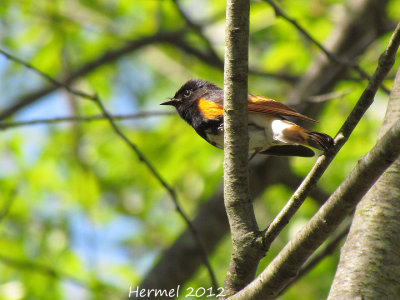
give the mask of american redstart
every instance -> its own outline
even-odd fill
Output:
[[[286,117],[293,117],[312,122],[317,122],[306,116],[299,113],[292,108],[275,100],[251,94],[248,94],[248,120],[249,152],[283,156],[295,156],[310,157],[314,155],[314,151],[304,146],[310,146],[320,150],[326,151],[332,147],[334,143],[333,139],[327,134],[312,131],[305,129],[286,119]],[[224,130],[223,111],[224,91],[220,88],[210,82],[199,79],[194,79],[186,82],[176,93],[174,97],[160,104],[163,105],[171,105],[175,107],[181,117],[193,127],[198,134],[211,144],[223,150],[224,142],[223,134]]]

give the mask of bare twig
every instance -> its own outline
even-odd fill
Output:
[[[208,39],[204,33],[204,26],[200,24],[194,22],[184,11],[179,3],[179,0],[171,0],[175,5],[177,10],[190,28],[192,28],[200,37],[205,43],[207,47],[208,53],[204,53],[194,48],[183,39],[182,38],[175,40],[176,45],[184,50],[189,53],[198,57],[203,61],[215,66],[223,70],[224,63],[222,59],[220,58],[212,45],[211,41]],[[275,78],[281,80],[287,81],[289,83],[295,83],[299,77],[288,74],[273,73],[267,72],[262,72],[258,70],[253,69],[249,69],[249,74],[270,78]]]
[[[172,0],[177,10],[182,17],[190,28],[192,28],[200,37],[206,44],[209,53],[211,57],[213,57],[218,60],[220,60],[220,59],[212,45],[209,39],[205,36],[203,26],[196,23],[190,18],[187,15],[182,8],[179,3],[179,0]]]
[[[372,103],[375,95],[381,83],[393,65],[395,60],[395,56],[400,43],[400,23],[399,23],[386,49],[380,57],[378,66],[368,85],[351,113],[336,136],[335,141],[335,147],[324,155],[320,156],[313,168],[282,210],[265,231],[264,237],[262,241],[264,249],[268,250],[272,242],[286,225],[304,201],[307,196],[325,171],[337,153],[348,139],[350,135],[366,111]]]
[[[65,122],[87,122],[103,120],[108,120],[104,115],[93,115],[91,116],[77,116],[65,117],[49,118],[32,120],[15,122],[0,123],[0,130],[3,130],[25,126],[36,125],[42,125],[55,124]],[[173,112],[157,111],[151,111],[147,112],[142,112],[134,114],[116,114],[111,116],[115,120],[129,120],[141,118],[145,118],[154,116],[158,116],[171,115]]]
[[[135,144],[131,142],[128,138],[119,128],[114,121],[111,115],[107,111],[99,97],[96,95],[92,95],[72,88],[65,84],[58,81],[27,63],[10,54],[1,51],[0,53],[4,54],[7,58],[16,62],[32,70],[39,75],[48,80],[53,84],[65,89],[72,94],[92,101],[96,104],[103,114],[105,118],[107,118],[116,134],[122,139],[137,156],[140,161],[145,164],[150,172],[167,191],[171,198],[175,206],[176,211],[180,214],[191,231],[193,236],[202,252],[203,261],[208,271],[213,286],[216,290],[218,286],[215,275],[207,258],[207,253],[201,240],[189,218],[180,206],[175,192],[172,188],[162,177],[156,169],[144,155]]]
[[[179,37],[169,43],[181,49],[187,53],[192,55],[198,58],[209,65],[217,68],[223,71],[224,64],[223,60],[222,60],[217,56],[211,55],[197,49],[193,47],[181,37]],[[249,74],[267,78],[272,78],[285,81],[292,84],[296,82],[299,78],[298,76],[282,73],[278,73],[264,72],[257,70],[253,69],[249,69]]]
[[[10,106],[3,108],[0,114],[0,120],[6,119],[27,106],[33,103],[54,91],[60,87],[61,81],[64,86],[69,86],[79,78],[91,72],[101,66],[115,61],[125,55],[133,52],[148,45],[158,43],[167,43],[178,47],[189,54],[196,56],[204,62],[212,66],[217,67],[222,70],[223,66],[222,60],[216,56],[209,53],[204,53],[190,46],[184,41],[183,36],[187,30],[182,29],[169,32],[161,31],[151,36],[147,36],[133,40],[128,41],[121,48],[109,51],[95,58],[91,61],[84,63],[83,66],[71,72],[69,76],[63,79],[57,80],[51,86],[41,88],[33,92],[15,99]],[[283,74],[277,74],[257,71],[255,70],[249,74],[283,80],[292,83],[299,77]],[[3,50],[5,56],[9,53]],[[54,78],[46,78],[51,81]],[[26,67],[30,68],[29,63]]]
[[[353,91],[353,89],[351,88],[345,90],[334,92],[323,94],[312,96],[305,100],[306,102],[315,103],[319,103],[327,101],[338,98],[341,98],[346,95]]]
[[[14,103],[8,107],[2,109],[0,113],[0,121],[11,116],[25,107],[35,102],[39,99],[49,94],[58,88],[63,86],[69,86],[79,78],[91,72],[101,66],[115,61],[124,55],[128,54],[145,46],[156,43],[161,43],[175,40],[179,36],[184,33],[184,30],[176,30],[178,31],[167,32],[161,31],[151,36],[147,36],[127,42],[125,45],[118,49],[108,51],[101,55],[86,63],[81,67],[71,72],[69,76],[64,79],[56,80],[52,78],[50,80],[47,75],[43,77],[51,81],[55,81],[52,86],[42,88],[23,96],[11,102]],[[3,55],[10,54],[3,50]],[[18,58],[14,57],[14,61],[18,61]],[[31,69],[29,64],[24,65]],[[60,85],[61,82],[64,83]]]
[[[116,134],[135,152],[141,162],[143,162],[154,176],[168,192],[175,206],[176,211],[179,213],[184,220],[201,250],[202,251],[203,261],[207,269],[214,289],[216,290],[218,286],[215,275],[209,262],[207,257],[207,253],[205,249],[204,245],[198,234],[196,229],[193,225],[189,218],[183,210],[179,204],[176,193],[168,183],[163,179],[159,173],[151,163],[145,157],[139,150],[136,145],[131,142],[128,138],[119,128],[116,124],[111,116],[106,109],[98,96],[95,96],[95,100],[97,105],[104,115],[109,121]]]
[[[310,41],[314,44],[326,55],[328,59],[334,62],[339,65],[352,68],[354,70],[363,78],[367,80],[371,80],[371,77],[356,63],[340,57],[329,51],[319,42],[306,30],[294,19],[290,17],[272,0],[263,0],[269,3],[274,10],[276,16],[281,17],[290,23],[299,31]],[[380,86],[382,90],[389,94],[390,90],[381,83]]]
[[[68,85],[61,82],[55,79],[36,68],[30,64],[20,59],[5,51],[1,49],[0,50],[0,54],[3,54],[6,58],[24,66],[45,79],[51,83],[56,87],[61,87],[68,91],[69,92],[75,95],[88,100],[93,100],[91,96],[78,90],[72,88]]]

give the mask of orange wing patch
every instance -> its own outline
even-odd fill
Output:
[[[212,101],[209,101],[203,98],[200,98],[198,102],[198,107],[203,116],[208,119],[216,119],[222,115],[223,115],[223,107],[219,106],[219,105]]]

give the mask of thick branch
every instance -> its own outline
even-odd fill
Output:
[[[322,249],[308,259],[298,272],[297,276],[290,280],[283,290],[279,294],[284,294],[287,289],[303,278],[307,274],[317,265],[328,256],[333,254],[338,247],[341,242],[347,235],[349,231],[350,227],[351,219],[350,217],[347,223],[337,232],[335,234],[323,247]]]
[[[198,268],[202,263],[200,250],[191,236],[190,230],[186,229],[174,243],[167,249],[163,253],[160,260],[151,270],[140,284],[140,287],[146,289],[170,289],[183,284],[193,276]],[[204,241],[207,252],[211,253],[229,230],[229,226],[223,202],[223,192],[221,186],[210,199],[199,208],[196,217],[191,221]],[[252,164],[250,172],[250,186],[252,199],[256,199],[267,187],[279,183],[287,184],[290,189],[295,189],[302,180],[292,173],[289,166],[288,160],[284,158],[268,157],[264,159],[257,158],[257,163]],[[328,197],[322,190],[315,189],[311,195],[319,203],[324,203]],[[272,171],[277,169],[281,172]]]
[[[249,22],[250,0],[227,0],[227,6],[225,40],[226,47],[225,58],[224,87],[225,85],[224,102],[224,202],[229,221],[232,238],[232,253],[228,272],[224,284],[225,294],[230,295],[235,293],[249,283],[254,277],[259,260],[263,257],[263,253],[252,244],[258,228],[249,194],[248,167],[248,140],[247,93]]]
[[[400,207],[400,158],[387,169],[387,170],[362,200],[357,207],[349,235],[341,252],[340,262],[329,295],[329,299],[354,299],[358,298],[369,299],[397,299],[400,289],[400,223],[399,219]],[[389,127],[400,118],[400,68],[394,83],[382,129],[380,135],[384,134]]]
[[[310,256],[338,226],[342,221],[354,208],[379,177],[400,155],[400,143],[397,142],[400,138],[400,121],[397,121],[387,133],[382,137],[371,151],[359,161],[357,165],[349,175],[314,216],[284,248],[265,270],[250,284],[244,289],[230,299],[273,299],[297,273],[303,264]]]
[[[327,40],[330,44],[329,50],[350,60],[355,58],[365,50],[368,45],[380,36],[381,31],[377,31],[374,22],[359,22],[359,20],[370,20],[372,12],[376,19],[385,16],[385,2],[379,0],[382,9],[372,9],[378,0],[363,0],[362,2],[356,1],[358,5],[347,14]],[[146,288],[175,288],[178,284],[182,284],[191,278],[201,263],[200,253],[190,238],[190,233],[186,230],[171,247],[167,249],[139,286]],[[289,92],[293,95],[292,102],[299,104],[301,100],[308,99],[312,95],[327,93],[343,77],[343,68],[338,68],[336,64],[319,58],[313,65],[294,89]],[[227,231],[229,225],[221,226],[221,218],[225,219],[221,191],[217,190],[214,196],[200,208],[193,222],[205,243],[208,252],[212,251]],[[254,198],[261,194],[263,190],[280,179],[276,170],[280,170],[283,177],[287,176],[287,160],[282,158],[270,157],[263,159],[259,156],[253,163],[258,162],[251,170],[250,175],[251,194]],[[298,110],[314,117],[325,103],[315,103],[311,105],[297,106]],[[180,274],[173,277],[169,274]],[[180,271],[175,272],[176,268]]]
[[[378,66],[369,83],[353,110],[339,131],[335,139],[335,146],[333,150],[325,155],[319,158],[313,168],[296,191],[282,210],[266,230],[263,241],[263,247],[268,250],[272,242],[286,225],[304,201],[309,193],[316,184],[323,174],[337,153],[345,143],[360,120],[373,101],[376,93],[383,80],[393,65],[395,60],[395,56],[400,43],[400,23],[399,23],[385,51],[381,56]]]

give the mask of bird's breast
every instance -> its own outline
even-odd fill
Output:
[[[260,114],[249,114],[248,117],[249,150],[249,152],[260,151],[268,149],[272,146],[277,144],[277,142],[274,138],[274,135],[272,129],[272,124],[275,118],[270,118]],[[206,129],[203,136],[208,142],[216,147],[223,149],[224,147],[224,130],[223,123],[218,127],[214,126]]]
[[[216,128],[209,128],[205,130],[205,135],[206,135],[205,139],[211,144],[218,148],[223,149],[224,147],[224,132],[223,123],[221,123],[221,125]]]

